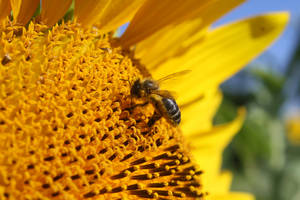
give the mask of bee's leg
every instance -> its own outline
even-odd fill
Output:
[[[147,122],[148,127],[152,127],[155,123],[157,121],[163,116],[159,114],[160,113],[155,112],[154,113],[150,119],[149,118],[148,124]]]

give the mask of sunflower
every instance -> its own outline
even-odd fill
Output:
[[[222,95],[218,88],[220,84],[258,55],[280,35],[288,20],[288,14],[283,12],[263,15],[243,20],[214,29],[208,28],[213,22],[243,2],[243,0],[166,1],[144,0],[106,0],[66,1],[13,0],[0,2],[1,37],[0,54],[1,61],[0,74],[0,191],[1,199],[197,199],[253,199],[253,195],[230,191],[232,173],[220,171],[223,150],[240,127],[245,116],[245,110],[241,107],[235,120],[227,124],[214,126],[212,120],[216,110],[222,99]],[[179,127],[173,125],[164,118],[158,120],[150,127],[148,123],[156,112],[154,104],[146,104],[147,99],[131,97],[131,88],[134,81],[148,77],[157,79],[182,70],[193,71],[180,84],[166,83],[166,87],[179,93],[178,102],[181,106],[182,121]],[[129,25],[122,37],[116,38],[114,34],[118,27],[130,21]],[[61,19],[72,15],[74,19],[67,21]]]
[[[288,135],[287,135],[289,140],[292,144],[299,145],[300,143],[300,116],[298,115],[294,115],[296,116],[289,117],[289,118],[286,123],[286,127]]]

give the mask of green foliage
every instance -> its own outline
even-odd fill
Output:
[[[216,124],[225,123],[231,121],[235,117],[237,108],[244,105],[247,109],[248,113],[243,127],[226,150],[223,159],[223,168],[228,169],[234,172],[234,177],[232,189],[242,191],[250,192],[256,195],[257,200],[273,200],[300,199],[300,160],[299,156],[300,151],[300,147],[294,147],[290,145],[286,138],[285,126],[282,114],[281,116],[283,105],[288,99],[285,92],[287,80],[292,80],[288,72],[286,75],[280,75],[269,69],[258,66],[252,66],[248,69],[243,71],[239,74],[242,78],[236,80],[232,80],[222,86],[224,97],[223,101],[214,120]],[[295,59],[300,59],[300,54],[295,54]],[[248,83],[243,85],[242,82]],[[237,84],[239,88],[235,88]]]

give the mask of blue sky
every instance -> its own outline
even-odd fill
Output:
[[[297,28],[300,34],[300,0],[249,0],[228,14],[215,24],[218,25],[237,20],[246,17],[263,13],[275,11],[289,11],[291,14],[291,19],[289,24],[286,30],[281,37],[271,48],[266,51],[260,59],[271,60],[273,65],[280,71],[285,68],[290,59],[296,43],[297,39],[300,39],[297,35]]]

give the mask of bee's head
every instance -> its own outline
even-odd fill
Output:
[[[149,94],[147,95],[151,94],[152,91],[157,90],[159,89],[159,85],[154,81],[151,79],[145,79],[142,84],[142,87],[146,94]]]
[[[142,96],[142,86],[140,80],[141,79],[137,79],[134,83],[131,88],[131,95],[139,98]]]
[[[156,90],[160,89],[159,88],[158,84],[154,81],[150,79],[145,79],[142,81],[139,79],[137,79],[134,83],[131,88],[131,95],[139,98],[144,97],[145,97],[151,94],[152,91]]]

